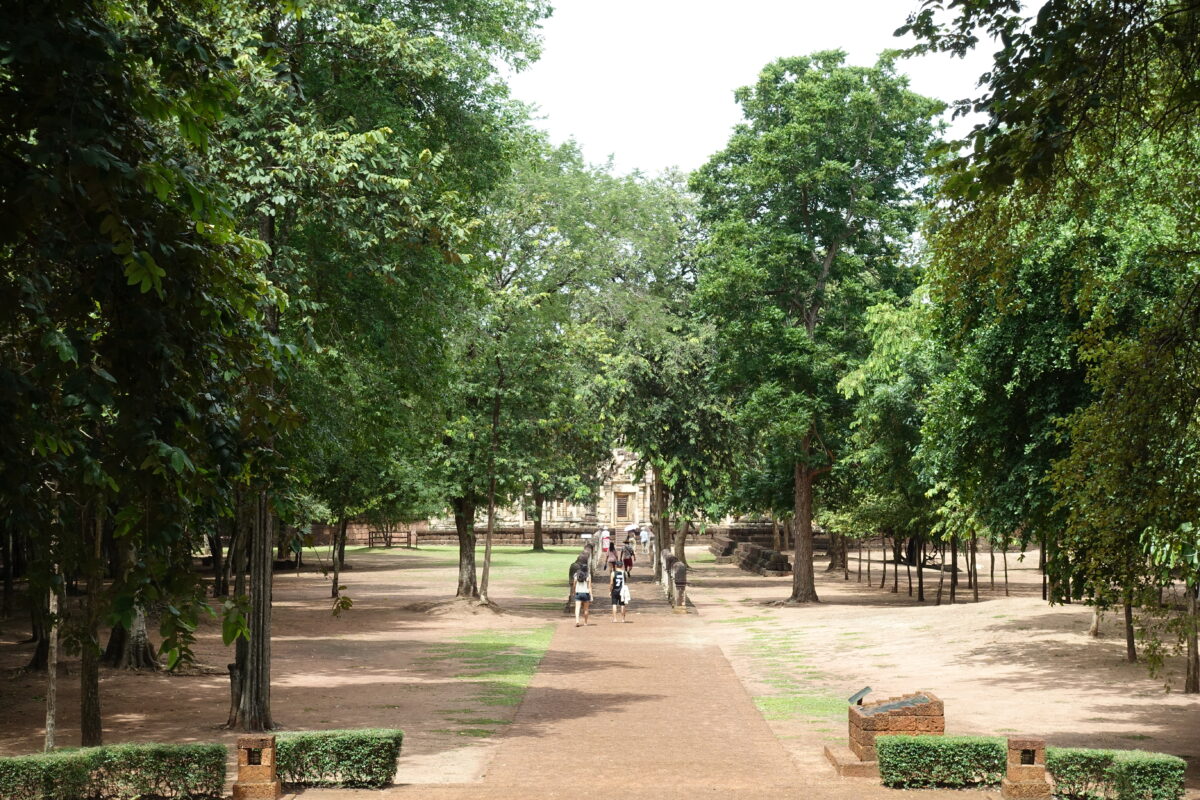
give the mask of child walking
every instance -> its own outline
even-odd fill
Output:
[[[627,606],[630,599],[628,584],[628,576],[622,565],[617,564],[610,575],[610,592],[612,604],[612,622],[617,622],[617,614],[619,608],[622,622],[627,622],[626,616]]]

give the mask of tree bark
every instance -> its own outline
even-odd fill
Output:
[[[1005,594],[1006,597],[1010,596],[1008,572],[1007,547],[1008,543],[1006,538],[1003,547],[1004,547],[1003,556],[1003,570]]]
[[[85,598],[80,639],[81,656],[80,669],[80,707],[81,747],[101,746],[102,742],[102,724],[99,682],[100,648],[98,638],[98,623],[101,586],[101,566],[103,527],[103,514],[98,510],[93,512],[90,507],[82,512],[82,543],[84,552],[90,551],[91,558],[86,568]]]
[[[888,561],[888,543],[886,534],[881,536],[881,582],[878,588],[882,589],[886,586]]]
[[[900,556],[901,548],[899,536],[893,535],[892,540],[892,550],[893,566],[892,570],[893,576],[893,583],[891,593],[898,593],[898,569],[900,561]]]
[[[1200,579],[1195,586],[1186,587],[1188,598],[1188,626],[1186,636],[1186,662],[1184,692],[1188,694],[1200,693],[1200,647],[1198,647],[1198,624],[1200,620],[1198,616],[1198,592],[1200,592]]]
[[[971,586],[972,600],[979,603],[979,558],[978,549],[979,537],[971,535]]]
[[[13,532],[7,531],[3,540],[3,557],[4,561],[2,598],[0,598],[0,618],[9,618],[12,614],[14,603],[14,561],[15,550]]]
[[[907,592],[909,597],[913,596],[912,566],[911,563],[912,559],[906,556],[905,560],[907,581]],[[905,547],[907,553],[907,546],[906,548]]]
[[[667,520],[668,490],[657,466],[652,466],[653,480],[653,494],[655,514],[652,520],[653,545],[651,554],[654,562],[654,576],[656,581],[660,581],[662,577],[662,565],[660,555],[662,551],[663,541],[667,534]]]
[[[939,549],[939,578],[935,602],[935,606],[940,606],[942,599],[946,573],[945,564],[945,544],[943,541]]]
[[[48,608],[51,621],[46,637],[47,649],[46,665],[47,673],[45,739],[44,750],[48,752],[54,749],[56,736],[57,706],[58,623],[57,621],[59,606],[56,587],[52,587],[48,593]],[[52,570],[51,579],[55,577]]]
[[[686,540],[692,526],[692,520],[688,518],[682,522],[678,529],[674,544],[674,554],[679,561],[687,564],[685,550],[686,544]]]
[[[922,535],[919,544],[919,549],[917,565],[917,571],[918,591],[917,596],[918,602],[925,602],[924,582],[923,577],[926,552],[926,543]]]
[[[250,610],[248,624],[250,635],[238,715],[238,728],[247,731],[266,731],[275,728],[270,707],[271,614],[273,569],[274,519],[270,509],[266,490],[258,492],[254,506],[254,523],[250,540]]]
[[[953,605],[956,600],[956,591],[958,583],[958,558],[957,535],[953,535],[950,540],[951,558],[951,573],[949,593],[949,602]]]
[[[1125,601],[1123,605],[1125,629],[1126,649],[1126,660],[1131,663],[1137,663],[1137,657],[1133,619],[1132,604],[1130,595],[1127,591]]]
[[[1047,601],[1049,597],[1049,592],[1047,570],[1046,538],[1044,534],[1041,538],[1039,554],[1039,569],[1041,573],[1042,584],[1041,588],[1043,601]]]
[[[231,539],[231,549],[228,563],[233,575],[233,589],[235,597],[240,599],[246,597],[246,587],[248,559],[248,548],[251,535],[251,509],[240,492],[235,502],[234,530]],[[249,642],[244,638],[239,637],[235,642],[234,661],[228,665],[231,683],[231,702],[225,727],[232,729],[238,727],[238,719],[249,655]]]
[[[331,590],[331,597],[340,598],[340,580],[348,520],[344,511],[338,516],[338,523],[335,530],[333,546],[331,551],[333,572],[333,578]]]
[[[862,571],[863,553],[863,538],[861,537],[857,541],[858,549],[857,582],[861,584],[863,575]]]
[[[1100,637],[1101,630],[1102,610],[1098,600],[1093,606],[1093,612],[1091,622],[1087,632],[1089,637],[1096,638]]]
[[[778,520],[773,518],[772,523],[773,549],[777,552],[782,552],[782,547],[780,533],[780,528]]]
[[[533,505],[534,509],[533,520],[533,550],[540,552],[545,550],[544,545],[542,525],[542,516],[543,512],[544,498],[540,490],[536,486],[533,490]]]
[[[223,551],[221,536],[220,524],[219,521],[207,535],[211,553],[214,579],[213,592],[213,597],[225,597],[228,593],[228,586],[225,581]]]
[[[476,537],[474,529],[475,515],[475,505],[473,499],[465,496],[451,499],[459,545],[459,571],[456,597],[478,598],[479,594],[476,574],[475,555]]]
[[[813,536],[812,521],[814,472],[801,462],[794,464],[794,518],[796,526],[792,593],[788,601],[798,603],[819,602],[815,586],[815,577],[813,565]],[[809,449],[805,443],[805,450]]]
[[[145,611],[138,605],[134,610],[129,630],[121,625],[114,626],[111,631],[107,646],[102,657],[102,664],[117,669],[158,671],[160,667],[154,648],[150,642],[146,622]]]

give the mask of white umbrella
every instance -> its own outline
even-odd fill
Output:
[[[634,524],[629,524],[624,529],[625,532],[634,532],[639,530],[638,525]]]

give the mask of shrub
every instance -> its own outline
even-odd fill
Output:
[[[997,737],[925,736],[888,735],[876,737],[875,744],[882,781],[887,786],[895,788],[911,787],[989,785],[999,784],[1006,771],[1006,741]]]
[[[126,800],[140,796],[197,800],[222,797],[225,777],[226,747],[219,744],[123,744],[110,746],[0,759],[0,797],[10,800]]]
[[[1047,748],[1047,768],[1055,782],[1055,797],[1064,800],[1176,800],[1183,797],[1185,761],[1170,755],[1137,751],[1105,750],[1069,748]]]
[[[403,731],[387,729],[365,729],[283,733],[277,737],[277,770],[282,782],[294,785],[317,786],[339,786],[361,788],[380,788],[391,784],[394,775],[403,737]]]
[[[1115,751],[1078,748],[1065,748],[1047,747],[1046,766],[1055,783],[1055,797],[1061,800],[1100,800],[1108,796],[1108,770],[1115,758]]]
[[[1117,800],[1178,800],[1184,796],[1184,776],[1186,765],[1183,759],[1166,754],[1137,751],[1115,751],[1115,757],[1107,772]]]

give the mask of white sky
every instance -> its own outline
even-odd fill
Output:
[[[733,100],[734,89],[753,83],[763,65],[778,58],[828,49],[846,50],[850,64],[872,64],[883,49],[898,49],[912,42],[892,36],[919,0],[676,0],[556,0],[554,14],[543,26],[544,51],[541,60],[509,80],[515,97],[537,106],[543,119],[538,122],[557,144],[574,136],[589,161],[600,162],[612,154],[619,172],[639,169],[651,175],[671,166],[694,170],[725,145],[733,125],[740,121],[740,110]],[[963,61],[943,54],[904,60],[897,67],[910,76],[913,90],[947,101],[976,96],[977,77],[989,67],[991,46]],[[959,119],[951,130],[960,133],[971,124]]]

